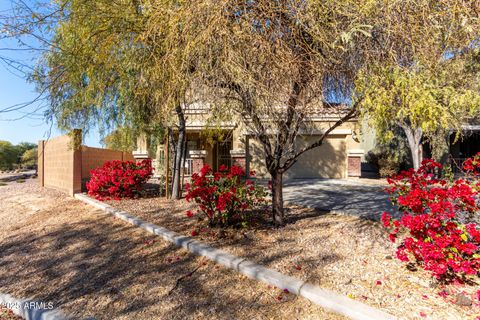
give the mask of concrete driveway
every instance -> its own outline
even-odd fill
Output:
[[[284,186],[284,200],[291,203],[341,214],[348,214],[357,216],[368,219],[379,220],[382,212],[386,211],[391,212],[396,211],[390,202],[388,196],[384,190],[385,186],[364,183],[350,180],[330,179],[294,179],[296,180],[287,181]]]

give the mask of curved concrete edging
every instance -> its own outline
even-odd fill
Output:
[[[12,310],[14,314],[28,320],[67,320],[68,318],[58,309],[51,309],[46,306],[42,307],[43,304],[39,302],[34,300],[22,299],[18,299],[8,294],[0,293],[0,306],[6,307]]]
[[[384,320],[397,319],[391,315],[362,303],[341,295],[337,294],[332,291],[321,288],[305,282],[299,279],[282,274],[276,271],[257,264],[244,258],[238,257],[221,250],[213,248],[205,244],[162,227],[144,221],[123,211],[116,209],[111,206],[91,198],[84,194],[75,194],[75,198],[115,216],[131,224],[139,227],[149,232],[160,236],[179,247],[182,247],[195,254],[203,256],[224,266],[237,271],[249,277],[288,291],[303,297],[318,305],[355,320]]]

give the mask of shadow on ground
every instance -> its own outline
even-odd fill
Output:
[[[355,183],[342,182],[337,180],[320,180],[313,179],[309,180],[292,180],[285,184],[284,191],[284,199],[289,202],[304,206],[310,207],[329,212],[346,214],[370,220],[379,220],[382,212],[387,211],[393,213],[397,211],[392,205],[387,194],[382,186],[366,185]]]
[[[281,317],[299,307],[300,313],[318,308],[304,301],[296,305],[287,299],[282,304],[283,311],[276,306],[280,303],[265,292],[266,287],[249,280],[243,280],[236,274],[178,249],[158,239],[117,221],[113,217],[97,214],[94,218],[55,226],[29,233],[24,231],[0,242],[0,287],[2,291],[21,297],[31,297],[46,302],[52,302],[77,318],[93,317],[97,319],[178,319],[207,318],[212,319]],[[184,277],[192,272],[191,276]]]

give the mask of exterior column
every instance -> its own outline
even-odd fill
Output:
[[[45,141],[41,139],[38,143],[38,149],[37,147],[38,152],[37,161],[37,172],[38,180],[40,184],[41,188],[45,186],[44,181],[44,145]]]
[[[145,159],[149,159],[151,158],[148,150],[149,144],[148,138],[146,134],[145,133],[141,133],[137,138],[137,150],[133,151],[132,154],[136,161],[140,161]]]
[[[81,193],[82,191],[82,148],[83,147],[79,146],[73,150],[73,181],[71,195],[72,196],[76,193]]]
[[[361,167],[361,161],[362,157],[364,154],[364,150],[358,149],[351,149],[353,150],[348,150],[347,163],[347,176],[350,177],[361,177],[362,172]]]
[[[157,145],[156,154],[155,152],[155,157],[152,162],[152,165],[154,169],[153,177],[157,177],[155,178],[161,177],[161,175],[165,173],[166,161],[165,152],[165,145],[161,144],[162,145]]]
[[[232,166],[237,166],[242,168],[246,173],[247,171],[247,161],[246,154],[245,150],[239,149],[235,150],[232,150],[230,151]]]
[[[207,156],[207,151],[205,150],[191,150],[190,152],[189,150],[189,155],[192,160],[192,173],[199,173],[204,165],[205,165],[205,160]]]

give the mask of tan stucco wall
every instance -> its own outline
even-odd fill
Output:
[[[239,123],[241,124],[237,125],[233,131],[233,140],[232,142],[233,150],[246,150],[247,142],[247,137],[245,134],[246,131],[244,123]]]
[[[316,178],[320,177],[329,178],[345,178],[347,175],[347,158],[350,150],[357,152],[363,148],[360,142],[361,136],[360,127],[356,121],[349,121],[336,128],[335,130],[324,143],[321,147],[309,151],[300,157],[299,161],[285,175],[286,178]],[[259,177],[268,177],[264,162],[263,151],[260,144],[257,143],[254,138],[244,124],[241,121],[237,123],[232,132],[232,150],[245,150],[247,153],[247,169],[256,171]],[[313,142],[324,131],[336,123],[336,119],[325,120],[317,119],[301,130],[301,134],[306,138],[299,138],[297,142],[297,148]],[[214,160],[213,154],[214,149],[209,146],[202,146],[207,152],[206,162],[212,165]],[[204,116],[196,114],[197,115],[189,115],[192,123],[201,124],[205,120]],[[197,128],[190,130],[202,130]]]

